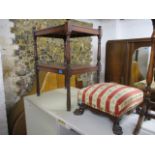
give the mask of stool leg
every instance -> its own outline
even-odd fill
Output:
[[[86,108],[86,105],[82,103],[77,104],[79,105],[79,108],[74,111],[74,114],[77,115],[82,115],[84,112]]]
[[[114,118],[113,127],[113,133],[117,135],[122,135],[123,133],[122,128],[119,123],[120,119],[121,118]]]
[[[141,116],[139,116],[138,122],[135,129],[134,128],[133,134],[135,135],[139,134],[140,129],[145,118],[145,115]]]
[[[135,135],[139,134],[140,129],[144,120],[145,120],[146,106],[146,104],[144,103],[140,112],[138,113],[140,114],[138,120],[137,124],[133,132],[134,136]]]

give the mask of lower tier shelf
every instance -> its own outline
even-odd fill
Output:
[[[97,71],[98,67],[97,66],[87,65],[71,65],[71,67],[70,71],[71,75],[75,75],[84,73],[89,72]],[[65,74],[66,70],[66,67],[62,65],[50,65],[44,64],[41,64],[37,65],[38,70],[40,70],[52,72],[60,74]]]

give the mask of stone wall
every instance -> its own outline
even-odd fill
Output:
[[[18,49],[18,46],[13,43],[13,39],[15,38],[15,35],[10,32],[12,26],[13,28],[13,23],[11,22],[7,19],[3,20],[1,18],[0,23],[0,43],[2,56],[2,60],[4,77],[5,97],[6,105],[8,110],[13,104],[11,103],[14,103],[18,101],[20,97],[19,98],[18,91],[19,93],[19,88],[16,84],[16,83],[19,79],[19,78],[15,73],[15,71],[16,67],[15,62],[19,60],[19,58],[18,57],[14,55],[14,51]]]
[[[15,47],[10,49],[5,49],[4,54],[3,61],[5,73],[5,85],[6,99],[7,107],[9,107],[18,101],[20,97],[24,95],[31,90],[32,85],[35,78],[34,73],[33,41],[32,34],[32,27],[35,26],[37,30],[51,26],[56,26],[65,23],[65,20],[47,20],[13,20],[9,21],[10,25],[7,27],[9,31],[11,27],[11,32],[8,33],[12,37],[8,46]],[[39,38],[38,41],[38,45],[39,61],[49,63],[56,63],[61,64],[64,60],[63,50],[64,46],[63,44],[63,40],[59,39],[55,39]],[[91,38],[80,38],[78,39],[72,39],[71,42],[72,55],[72,59],[71,64],[90,64],[91,60]],[[90,77],[90,74],[85,74],[82,76],[83,80],[88,80],[88,77]],[[78,24],[83,25],[92,26],[92,24],[82,22],[78,22]],[[72,22],[77,22],[76,20]]]

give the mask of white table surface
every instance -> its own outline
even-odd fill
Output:
[[[80,134],[89,135],[113,135],[112,128],[113,123],[112,122],[108,117],[96,114],[88,110],[85,111],[83,115],[77,116],[73,114],[73,112],[77,107],[77,93],[78,89],[74,88],[72,88],[71,94],[71,99],[72,107],[70,112],[66,112],[66,90],[64,89],[59,89],[45,93],[43,93],[38,97],[35,95],[25,97],[25,100],[36,106],[42,110],[42,111],[55,118],[64,122],[66,127],[71,128]],[[127,115],[123,117],[120,123],[123,129],[123,134],[126,135],[131,135],[137,122],[138,116],[139,115],[132,113],[134,114]],[[145,121],[141,130],[140,134],[146,135],[144,134],[155,134],[155,120],[150,120],[152,121]]]

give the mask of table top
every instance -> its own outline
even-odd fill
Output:
[[[35,32],[35,36],[40,37],[45,37],[60,38],[64,38],[66,37],[68,33],[70,33],[70,37],[74,38],[79,37],[83,37],[96,36],[100,35],[100,31],[99,29],[95,29],[91,27],[85,26],[80,26],[72,22],[66,22],[65,24],[53,27],[46,28],[44,29],[38,30]]]

